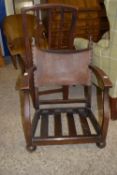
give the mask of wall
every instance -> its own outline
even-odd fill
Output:
[[[13,3],[12,0],[3,0],[5,1],[6,11],[7,15],[10,15],[14,13],[13,7]],[[40,0],[34,0],[35,4],[38,3],[40,3]],[[42,1],[43,0],[41,0],[41,1]]]
[[[4,18],[6,15],[5,1],[6,0],[0,0],[0,43],[2,54],[3,55],[7,55],[8,54],[8,50],[6,46],[5,38],[3,34],[2,25],[2,21],[3,23]]]
[[[14,13],[12,0],[4,0],[5,2],[6,10],[6,14],[9,15]]]

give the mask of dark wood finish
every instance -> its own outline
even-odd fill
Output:
[[[91,106],[91,86],[84,86],[84,93],[86,100],[86,106],[90,108]]]
[[[25,95],[24,99],[23,103],[24,102],[23,106],[23,110],[22,113],[23,111],[22,118],[22,124],[24,132],[24,134],[27,146],[33,145],[32,144],[32,126],[30,114],[30,105],[29,94],[27,93],[23,94]]]
[[[70,0],[46,0],[46,2],[51,3],[62,3],[68,5],[72,5],[77,8],[80,9],[85,9],[85,11],[79,14],[77,18],[77,27],[74,34],[76,38],[77,37],[85,38],[89,39],[89,36],[86,30],[92,35],[93,41],[97,42],[105,32],[109,30],[109,22],[107,18],[104,2],[105,1],[95,0],[74,0],[76,1]],[[69,16],[66,20],[66,23],[64,27],[66,29],[69,23],[70,19],[70,17]],[[91,9],[95,11],[89,12],[88,13],[88,9]],[[67,42],[65,36],[64,38],[65,42]],[[56,25],[56,19],[55,21],[55,27]],[[53,33],[55,30],[56,29],[53,29]],[[58,36],[53,36],[54,38]],[[53,43],[53,48],[54,46],[54,41]],[[56,18],[55,15],[54,18]],[[67,36],[67,35],[68,34],[64,35]],[[87,13],[86,11],[87,9]]]
[[[97,66],[91,65],[88,67],[91,69],[98,80],[98,83],[101,89],[107,88],[111,88],[112,86],[112,84],[109,78],[102,69],[98,68]],[[101,77],[99,80],[98,77]]]
[[[24,57],[26,62],[26,71],[23,76],[22,81],[21,89],[24,93],[24,114],[22,117],[22,122],[28,151],[34,151],[37,145],[58,144],[65,144],[88,143],[96,143],[97,146],[101,148],[106,145],[106,138],[108,129],[109,119],[109,97],[108,93],[109,89],[112,85],[108,77],[102,70],[95,66],[91,65],[91,61],[92,49],[90,48],[91,44],[91,41],[89,41],[89,47],[86,49],[78,51],[73,50],[73,38],[70,39],[69,50],[52,50],[48,48],[41,50],[38,45],[38,40],[37,38],[35,46],[31,47],[27,30],[27,24],[26,15],[29,11],[33,11],[37,15],[36,18],[38,19],[39,10],[46,10],[50,12],[54,10],[62,14],[60,17],[64,17],[63,16],[64,11],[72,14],[74,18],[70,18],[74,20],[70,33],[72,38],[75,26],[76,27],[75,23],[77,14],[79,12],[76,8],[69,6],[58,4],[46,4],[42,5],[37,5],[30,8],[24,8],[22,11],[23,22],[24,32],[26,51],[26,57]],[[38,97],[37,88],[48,83],[51,84],[55,83],[60,85],[64,85],[65,90],[67,85],[73,85],[80,84],[84,89],[84,97],[79,99],[62,99],[58,100],[54,99],[50,100],[40,100]],[[92,84],[92,74],[94,74],[96,78],[98,83],[98,87],[101,92],[101,99],[102,120],[101,125],[93,113],[91,105],[92,105],[91,99],[92,92],[91,88]],[[31,120],[30,107],[30,103],[29,99],[30,95],[32,93],[34,106],[36,111],[34,115],[33,120]],[[67,128],[67,134],[64,134],[64,123],[62,119],[63,113],[66,118]],[[49,118],[53,116],[53,123],[51,123],[53,130],[52,136],[49,130]],[[82,129],[82,133],[78,130],[77,121],[81,121],[79,123]],[[59,33],[63,32],[61,22],[58,31]],[[52,104],[61,104],[59,107],[53,107]],[[76,107],[73,106],[73,103],[81,104]],[[49,104],[51,108],[46,108],[45,104]],[[70,104],[66,108],[62,104]],[[94,128],[95,132],[92,131],[90,124]],[[40,132],[36,134],[36,129],[38,128]],[[51,38],[49,35],[48,38],[51,42]],[[41,20],[36,20],[38,24]],[[47,29],[51,31],[51,26]],[[50,31],[47,33],[51,35]],[[83,106],[80,105],[83,103]]]
[[[62,134],[62,128],[61,115],[59,113],[55,113],[54,118],[55,126],[54,124],[55,135],[56,137],[60,137]]]
[[[81,115],[80,114],[80,119],[82,128],[84,135],[91,135],[91,133],[90,128],[86,119],[86,117],[85,117]]]
[[[40,100],[40,104],[63,104],[76,103],[85,103],[86,101],[86,99],[84,98],[80,99],[73,99],[63,100],[65,99],[61,100],[62,99],[58,100],[60,99],[48,100]]]
[[[41,124],[41,137],[43,138],[47,138],[48,136],[48,115],[46,114],[47,115],[42,115]]]
[[[73,115],[72,113],[67,113],[68,129],[69,129],[69,136],[76,136],[77,135],[76,131],[75,124],[74,120]]]
[[[100,123],[102,123],[103,113],[102,107],[103,105],[103,92],[100,88],[96,86],[96,89],[97,93],[96,91],[97,95],[97,103],[98,107],[99,111],[98,109],[98,114],[99,118],[98,119]]]
[[[113,120],[117,120],[117,98],[110,97],[109,99],[110,103],[111,115],[111,119]]]
[[[4,59],[2,55],[1,44],[0,46],[0,67],[5,65]]]
[[[103,142],[106,142],[106,139],[105,141],[107,134],[107,132],[109,121],[110,112],[109,107],[109,95],[108,97],[109,92],[108,91],[110,90],[105,88],[103,94],[103,112],[105,117],[103,117],[102,126],[102,132]]]
[[[109,20],[108,19],[105,6],[104,1],[105,0],[98,0],[100,4],[101,9],[100,14],[101,19],[100,22],[100,39],[101,37],[105,32],[110,30]]]

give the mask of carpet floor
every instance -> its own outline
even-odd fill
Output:
[[[15,70],[10,64],[0,69],[0,175],[60,175],[116,175],[117,173],[117,131],[116,133],[117,127],[117,121],[110,120],[106,148],[100,149],[94,144],[84,144],[70,145],[42,146],[38,147],[36,151],[32,153],[27,152],[25,148],[25,142],[23,133],[22,128],[20,114],[20,108],[19,95],[15,88],[16,81],[19,73],[20,72]],[[75,92],[75,86],[71,91]]]

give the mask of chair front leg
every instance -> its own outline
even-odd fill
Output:
[[[103,96],[103,114],[102,129],[102,135],[104,139],[106,139],[108,127],[110,115],[109,99],[109,89],[107,88],[108,89],[104,89]]]
[[[27,150],[31,152],[35,150],[36,148],[37,147],[32,144],[32,124],[30,114],[30,104],[29,95],[30,97],[29,91],[24,91],[23,94],[23,104],[22,119],[22,124],[25,138],[26,142],[26,146]]]
[[[98,147],[103,148],[106,144],[106,138],[108,129],[110,114],[109,99],[109,90],[110,89],[106,88],[101,92],[103,93],[98,95],[100,95],[100,99],[101,101],[101,97],[102,97],[102,101],[99,102],[101,103],[99,104],[103,103],[101,111],[102,118],[101,127],[101,139],[98,143],[97,141],[97,146],[100,146]]]
[[[30,77],[31,75],[29,82],[30,80],[30,93],[32,100],[33,105],[36,111],[37,110],[39,109],[39,92],[38,88],[34,87],[34,76],[32,72],[31,74]]]
[[[30,94],[32,99],[33,106],[35,109],[36,110],[40,109],[39,108],[39,92],[37,88],[32,89],[30,90]]]
[[[99,118],[98,119],[100,124],[102,124],[103,116],[103,93],[102,89],[101,89],[97,86],[96,85],[96,90],[97,102],[98,114]]]

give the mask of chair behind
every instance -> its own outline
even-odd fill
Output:
[[[6,16],[3,22],[3,29],[7,42],[8,47],[11,55],[12,62],[15,68],[17,68],[16,58],[18,55],[22,55],[23,54],[25,49],[23,37],[22,22],[22,18],[21,14],[19,14],[15,15],[17,14],[14,15]],[[34,16],[28,14],[27,17],[27,27],[30,39],[31,38],[32,38],[33,35],[34,37],[34,27],[33,29],[34,23]]]

